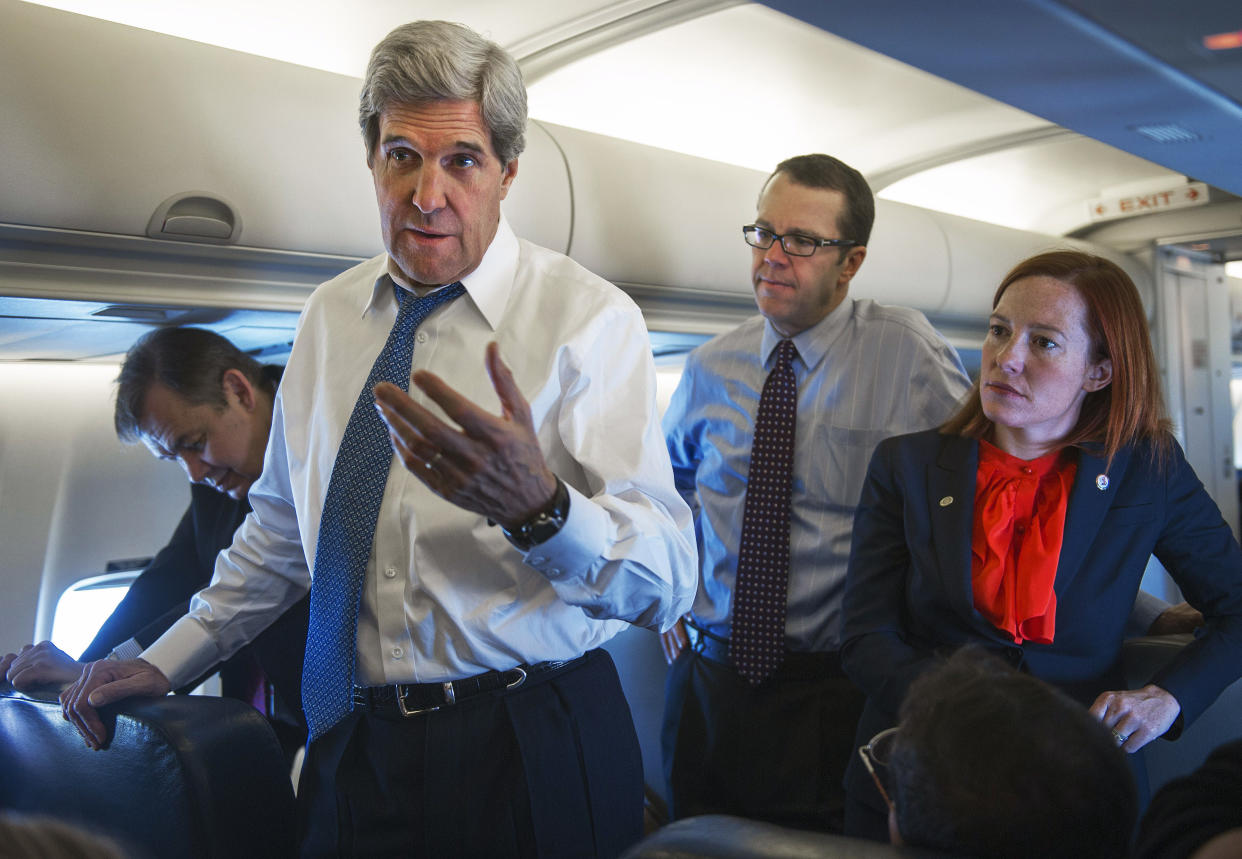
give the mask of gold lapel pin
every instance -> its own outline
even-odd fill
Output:
[[[939,504],[942,507],[946,507],[952,504],[954,500],[952,496],[945,496],[940,499]]]
[[[1105,474],[1099,474],[1095,480],[1095,484],[1100,491],[1105,491],[1109,485],[1109,477]]]

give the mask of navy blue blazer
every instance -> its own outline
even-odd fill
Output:
[[[105,658],[114,648],[132,637],[146,649],[189,610],[191,597],[210,583],[218,553],[232,544],[234,533],[251,510],[247,499],[236,500],[204,484],[191,484],[191,502],[167,545],[161,549],[131,585],[128,592],[78,659],[83,662]],[[301,681],[308,622],[309,595],[293,605],[252,642],[219,666],[222,695],[248,701],[256,663],[276,690],[278,719],[295,727],[305,739],[305,723],[301,705]],[[262,372],[277,385],[284,368],[267,364]],[[206,679],[204,674],[177,691],[186,693]]]
[[[856,516],[844,598],[843,661],[845,670],[870,699],[858,735],[892,725],[909,684],[940,655],[969,642],[980,643],[1089,705],[1101,691],[1125,689],[1120,662],[1121,641],[1149,556],[1154,554],[1169,571],[1189,602],[1206,615],[1206,629],[1151,681],[1172,694],[1181,706],[1182,725],[1191,723],[1242,671],[1242,550],[1175,442],[1163,470],[1153,464],[1148,443],[1119,451],[1109,468],[1094,451],[1080,450],[1077,474],[1068,502],[1062,549],[1054,585],[1057,601],[1054,643],[1016,645],[974,609],[971,585],[971,542],[978,442],[932,430],[885,440],[875,450]]]

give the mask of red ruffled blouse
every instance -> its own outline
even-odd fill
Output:
[[[1056,599],[1053,588],[1063,539],[1068,496],[1077,470],[1076,459],[1067,448],[1031,461],[1021,460],[984,441],[980,441],[972,540],[972,587],[975,608],[1018,643],[1028,640],[1042,644],[1052,643],[1055,631]]]

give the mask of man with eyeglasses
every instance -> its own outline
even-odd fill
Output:
[[[1018,671],[980,647],[964,647],[912,683],[901,709],[900,726],[880,733],[858,751],[888,805],[888,839],[895,845],[938,851],[936,855],[979,857],[983,859],[1120,859],[1132,855],[1128,848],[1137,817],[1137,799],[1131,770],[1110,732],[1079,703],[1036,677]],[[1186,852],[1168,851],[1159,856],[1186,856]]]
[[[752,281],[760,314],[692,352],[663,423],[678,487],[695,512],[701,579],[692,613],[663,637],[666,658],[674,665],[668,680],[663,746],[673,817],[727,812],[803,828],[840,831],[843,820],[843,777],[864,697],[841,673],[838,651],[842,596],[854,512],[872,450],[883,437],[933,427],[951,414],[970,383],[954,350],[917,311],[848,297],[849,284],[865,259],[875,209],[871,190],[859,172],[826,154],[788,158],[769,176],[760,195],[755,223],[742,229],[752,249]]]

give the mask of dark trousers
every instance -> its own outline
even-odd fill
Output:
[[[852,741],[865,697],[841,672],[834,654],[790,654],[773,677],[754,688],[731,667],[686,649],[675,662],[668,678],[662,743],[672,818],[711,813],[738,815],[805,829],[841,832],[843,820],[843,775],[848,758],[856,752]]]
[[[298,807],[303,856],[450,857],[613,857],[642,836],[643,786],[641,755],[631,715],[609,654],[597,649],[573,666],[547,676],[532,675],[520,688],[482,695],[433,712],[404,719],[356,711],[309,747],[299,788]]]

